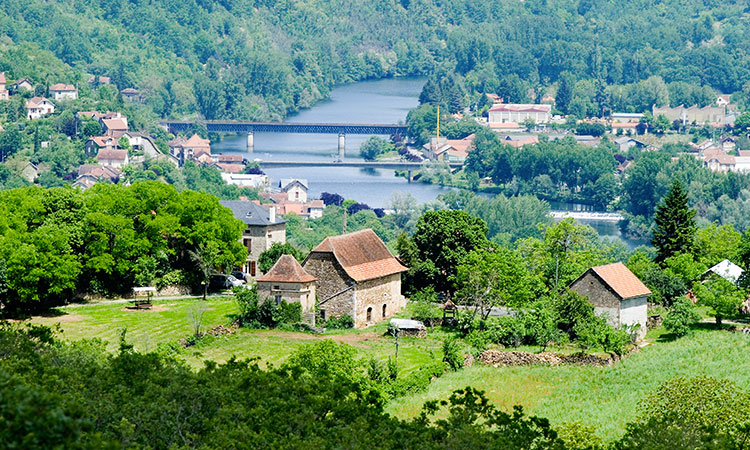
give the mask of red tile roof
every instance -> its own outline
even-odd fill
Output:
[[[123,119],[119,118],[113,118],[111,119],[102,119],[102,122],[108,131],[112,131],[116,130],[127,131],[128,127],[126,123]]]
[[[243,173],[245,169],[245,164],[224,163],[220,162],[216,164],[222,172],[234,174],[238,174]]]
[[[112,160],[118,160],[125,161],[128,153],[127,150],[105,149],[100,149],[97,155],[97,160],[101,159]]]
[[[55,91],[76,91],[76,90],[75,86],[67,84],[60,83],[49,86],[49,90],[50,92]]]
[[[372,229],[367,229],[360,231],[338,236],[327,237],[310,253],[332,253],[349,277],[358,282],[382,277],[402,272],[409,270],[399,263]]]
[[[551,112],[551,105],[543,104],[496,104],[488,111],[492,112],[496,112],[500,111],[505,112],[534,112],[547,113]]]
[[[285,254],[281,256],[268,273],[257,279],[256,282],[275,282],[298,283],[304,283],[316,281],[317,279],[305,271],[304,269],[293,256]]]
[[[651,291],[623,264],[619,262],[617,263],[593,267],[590,270],[592,271],[619,296],[624,300],[626,299],[650,295]]]

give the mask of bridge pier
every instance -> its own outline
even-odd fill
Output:
[[[413,173],[411,169],[410,168],[407,172],[407,179],[410,184],[413,180]]]
[[[247,137],[247,152],[249,153],[253,153],[254,151],[254,132],[250,131],[252,132],[248,132]]]
[[[343,161],[345,157],[345,134],[343,133],[339,133],[338,138],[338,151],[339,159]]]

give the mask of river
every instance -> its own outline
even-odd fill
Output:
[[[333,123],[395,123],[404,122],[408,111],[418,106],[418,98],[425,79],[413,78],[402,78],[360,82],[333,89],[329,99],[288,118],[288,122]],[[421,203],[435,200],[437,196],[451,189],[439,186],[416,183],[410,183],[404,178],[396,177],[393,170],[324,167],[304,168],[282,168],[264,170],[275,183],[282,178],[304,178],[308,180],[310,197],[316,198],[323,192],[338,193],[346,198],[365,203],[372,207],[389,208],[392,195],[397,192],[409,193]],[[332,161],[338,157],[338,136],[334,134],[288,134],[255,132],[254,137],[255,153],[247,153],[245,135],[225,137],[221,142],[211,145],[214,153],[241,153],[246,159]],[[617,223],[598,221],[578,221],[593,226],[602,237],[622,238]],[[370,136],[346,135],[346,159],[362,160],[359,156],[360,145]],[[553,204],[553,210],[578,210],[581,205],[563,204]],[[643,242],[624,240],[631,249]]]

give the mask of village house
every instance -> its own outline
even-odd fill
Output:
[[[174,138],[168,143],[171,155],[177,160],[180,167],[184,165],[186,161],[191,161],[209,164],[213,162],[211,157],[210,140],[201,138],[198,134],[194,134],[188,139],[181,136]]]
[[[308,183],[306,179],[291,178],[287,179],[281,179],[279,185],[281,192],[286,194],[288,201],[295,202],[301,202],[303,203],[307,201]]]
[[[244,222],[245,226],[241,242],[248,249],[248,255],[245,263],[242,267],[242,271],[252,278],[262,275],[257,266],[258,258],[262,252],[269,249],[273,243],[286,243],[286,221],[278,218],[274,206],[267,210],[256,203],[244,200],[235,201],[220,201],[222,205],[231,210],[235,218]]]
[[[237,174],[222,172],[221,175],[226,184],[244,187],[248,187],[256,189],[258,188],[265,189],[269,183],[268,177],[263,174],[245,174],[243,173]]]
[[[37,119],[50,114],[54,113],[55,109],[55,105],[49,100],[43,97],[33,97],[25,102],[25,107],[27,111],[27,119],[30,120]]]
[[[570,289],[583,296],[593,305],[596,314],[605,315],[610,325],[617,327],[639,325],[638,334],[640,338],[644,337],[647,331],[647,297],[652,293],[623,263],[615,263],[591,268],[570,284]]]
[[[314,310],[316,298],[316,278],[308,273],[292,255],[282,255],[270,270],[264,275],[257,279],[257,291],[261,299],[273,299],[278,306],[282,301],[288,303],[300,303],[302,312],[303,322],[315,326],[315,315]]]
[[[85,153],[88,157],[93,157],[98,154],[100,150],[114,150],[119,148],[118,143],[116,139],[110,136],[93,136],[88,139],[84,145],[84,149]]]
[[[423,146],[423,152],[426,157],[431,160],[445,162],[464,162],[473,146],[475,134],[472,134],[462,139],[452,140],[442,137],[439,140],[435,137],[431,138],[430,142]]]
[[[278,214],[283,215],[291,213],[294,213],[306,219],[314,219],[322,217],[325,206],[324,202],[321,200],[313,200],[302,202],[289,201],[287,193],[281,192],[274,193],[272,192],[262,192],[260,195],[264,198],[270,200],[276,205]]]
[[[102,127],[102,131],[104,135],[110,136],[118,138],[128,131],[127,119],[123,117],[108,117],[102,116],[99,120]]]
[[[16,93],[23,91],[34,91],[34,86],[30,79],[26,78],[22,78],[14,82],[9,85],[11,90]]]
[[[641,141],[630,137],[621,137],[614,140],[614,144],[618,147],[618,152],[626,152],[633,148],[643,149],[647,147],[647,145]]]
[[[119,181],[121,171],[115,167],[89,164],[86,164],[79,166],[77,177],[73,184],[73,187],[83,190],[87,190],[97,183],[102,181],[115,184]]]
[[[76,178],[76,180],[72,183],[72,187],[79,190],[84,191],[91,188],[97,183],[97,179],[91,176],[87,175],[83,175]]]
[[[38,168],[34,163],[28,162],[21,171],[21,177],[30,183],[33,183],[37,177],[39,172]]]
[[[4,72],[0,72],[0,100],[7,100],[9,97],[9,93],[7,89],[6,88],[6,77]]]
[[[708,269],[701,275],[700,280],[704,282],[717,277],[721,278],[735,285],[738,284],[744,272],[742,268],[733,263],[727,259],[725,259]]]
[[[488,122],[491,128],[495,124],[520,124],[528,120],[532,120],[538,124],[545,124],[550,122],[552,117],[552,106],[548,104],[506,104],[495,104],[488,112]]]
[[[135,89],[131,88],[127,88],[120,91],[120,92],[124,100],[130,102],[137,102],[140,100],[138,91]]]
[[[526,145],[531,145],[539,143],[538,137],[534,135],[506,135],[503,139],[503,143],[511,146],[515,148],[521,148]]]
[[[102,149],[97,153],[97,157],[96,157],[98,164],[105,166],[111,166],[117,168],[121,168],[129,163],[128,151],[121,149]]]
[[[401,293],[401,273],[407,270],[390,252],[380,238],[370,229],[338,236],[328,237],[310,252],[302,265],[309,274],[317,278],[318,308],[322,320],[347,315],[353,318],[355,328],[364,328],[391,317],[405,306],[405,300]]]
[[[78,91],[76,87],[72,85],[67,84],[59,83],[50,86],[48,90],[50,96],[55,100],[74,100],[78,98]]]

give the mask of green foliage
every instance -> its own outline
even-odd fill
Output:
[[[654,219],[655,225],[652,242],[657,251],[656,261],[660,262],[680,252],[691,253],[694,245],[696,230],[697,228],[694,221],[695,211],[689,208],[687,193],[683,190],[680,182],[675,179],[669,192],[657,208]]]
[[[700,317],[691,301],[686,298],[682,298],[682,299],[674,303],[672,309],[669,311],[664,319],[663,324],[667,331],[674,334],[679,337],[687,335],[690,331],[691,326],[699,321]]]
[[[283,301],[277,305],[274,299],[268,298],[261,300],[257,292],[257,285],[251,289],[241,286],[234,288],[235,299],[239,308],[237,319],[242,326],[250,328],[273,328],[281,324],[295,324],[300,323],[302,318],[300,303],[287,303]]]
[[[350,329],[354,327],[354,321],[350,315],[346,315],[346,314],[339,317],[332,317],[326,320],[323,325],[325,328],[336,329]]]
[[[437,294],[431,286],[430,286],[412,295],[410,299],[410,304],[412,308],[412,314],[416,319],[430,323],[431,319],[435,319],[441,316],[441,310],[437,304],[438,302],[438,298]]]
[[[552,303],[544,300],[540,300],[533,305],[532,308],[523,313],[522,318],[527,335],[534,344],[539,345],[542,351],[545,351],[547,347],[550,343],[556,343],[560,342],[561,334],[558,328],[557,318],[557,314]]]
[[[525,323],[523,319],[515,316],[502,316],[504,317],[494,318],[488,320],[485,332],[490,340],[495,343],[500,344],[506,347],[516,347],[522,344],[527,334],[525,327]]]
[[[578,337],[579,344],[586,348],[599,348],[607,352],[611,352],[617,355],[622,355],[628,345],[632,343],[633,337],[630,331],[622,328],[615,328],[608,324],[606,318],[595,315],[588,320],[577,324],[574,331]]]
[[[442,349],[443,351],[443,363],[449,368],[454,371],[456,371],[462,368],[464,363],[464,350],[460,342],[452,337],[443,341]]]
[[[440,211],[429,211],[423,214],[418,221],[413,239],[418,251],[418,264],[409,270],[426,269],[421,280],[416,280],[417,288],[430,285],[434,286],[435,290],[441,292],[453,292],[453,287],[448,280],[456,274],[457,266],[464,257],[474,249],[487,247],[487,226],[482,220],[472,216],[463,211],[444,210]]]
[[[293,255],[298,262],[302,262],[304,259],[304,254],[299,250],[288,242],[283,244],[276,242],[274,242],[269,249],[266,250],[261,253],[258,258],[258,269],[263,273],[267,273],[283,254]]]
[[[693,291],[701,305],[710,307],[715,318],[717,325],[721,325],[723,318],[735,316],[739,312],[739,308],[742,303],[747,297],[746,293],[739,289],[733,284],[719,277],[714,277],[703,283],[697,282],[693,284]]]
[[[395,148],[391,143],[384,139],[376,136],[372,136],[360,146],[360,153],[363,158],[368,161],[374,161],[379,155],[393,151]]]

